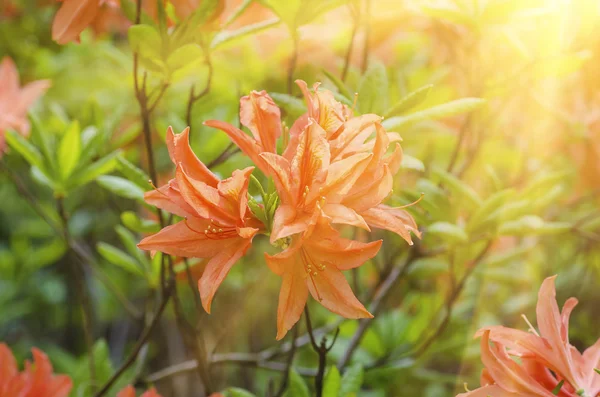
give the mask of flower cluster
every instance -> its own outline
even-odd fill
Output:
[[[21,87],[18,70],[11,58],[5,57],[0,64],[0,157],[4,149],[4,133],[9,129],[13,129],[24,135],[28,135],[30,127],[27,118],[27,112],[29,108],[50,86],[50,82],[46,80],[35,81]]]
[[[204,124],[223,130],[265,175],[273,178],[280,204],[273,216],[272,224],[266,225],[248,208],[248,186],[253,167],[235,171],[230,178],[220,180],[196,157],[189,146],[187,130],[176,136],[170,128],[167,134],[167,143],[171,158],[176,167],[176,176],[166,185],[146,194],[147,202],[185,219],[141,241],[139,247],[146,250],[157,250],[171,255],[203,258],[209,260],[198,284],[204,308],[209,311],[216,290],[234,264],[250,247],[253,237],[260,233],[269,234],[271,242],[284,250],[274,256],[266,255],[266,261],[271,270],[283,279],[279,300],[277,338],[281,339],[300,317],[309,293],[326,308],[347,318],[372,317],[354,295],[342,272],[359,266],[377,254],[382,241],[366,243],[342,238],[333,225],[338,224],[354,226],[367,230],[378,228],[395,232],[411,244],[411,232],[419,236],[417,226],[411,216],[403,209],[388,206],[382,203],[392,192],[394,174],[399,170],[402,158],[398,134],[385,131],[380,116],[369,114],[353,117],[352,110],[334,99],[332,92],[318,89],[318,83],[311,92],[303,81],[297,81],[305,96],[308,111],[295,122],[289,131],[283,131],[280,110],[266,92],[253,92],[240,100],[240,123],[250,131],[251,135],[225,122],[212,120]],[[277,149],[277,139],[285,133],[287,143],[279,155]]]
[[[566,301],[561,312],[557,304],[554,281],[556,277],[550,277],[545,280],[540,288],[537,307],[537,318],[539,333],[532,327],[529,332],[497,326],[483,328],[475,335],[481,338],[481,357],[485,367],[481,377],[482,388],[458,395],[461,397],[481,397],[538,396],[551,397],[555,396],[572,397],[581,396],[594,397],[600,394],[600,374],[597,369],[600,365],[600,339],[582,354],[569,343],[568,333],[569,317],[577,302],[576,298],[571,298]]]
[[[65,375],[53,375],[53,368],[47,356],[41,351],[35,348],[31,349],[34,359],[33,364],[26,360],[24,370],[20,373],[15,358],[10,349],[4,344],[0,342],[0,397],[67,397],[71,391],[72,385],[71,379]]]

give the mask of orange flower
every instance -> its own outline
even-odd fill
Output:
[[[7,129],[14,129],[26,136],[29,132],[30,127],[27,118],[28,108],[50,87],[50,82],[46,80],[35,81],[22,87],[20,86],[18,70],[10,57],[4,57],[0,66],[0,157],[4,149],[4,134]]]
[[[373,317],[358,300],[355,296],[341,271],[356,268],[376,255],[382,244],[381,240],[369,243],[364,243],[342,238],[337,231],[325,222],[319,222],[308,238],[302,239],[297,236],[293,238],[290,246],[282,252],[273,256],[265,254],[267,263],[271,270],[283,278],[279,299],[277,326],[277,340],[282,339],[299,319],[306,303],[309,293],[325,307],[331,311],[347,318]]]
[[[198,285],[205,310],[210,313],[211,303],[217,289],[237,260],[243,256],[250,247],[253,237],[259,232],[262,225],[249,210],[247,204],[248,199],[247,194],[249,179],[253,167],[234,171],[230,178],[220,180],[198,159],[190,148],[188,139],[189,129],[176,136],[170,127],[167,133],[167,142],[171,159],[177,168],[176,177],[163,187],[147,193],[145,198],[148,203],[186,219],[163,229],[156,234],[143,239],[137,247],[146,250],[156,250],[172,255],[203,258],[209,259]]]
[[[130,385],[129,385],[118,393],[116,397],[136,397],[136,391],[134,387]],[[161,397],[154,388],[150,388],[139,397]]]
[[[240,98],[240,122],[251,131],[253,137],[249,136],[241,130],[227,123],[217,120],[210,120],[203,123],[208,126],[220,129],[226,133],[231,139],[254,163],[261,170],[266,173],[267,167],[264,161],[259,155],[264,152],[276,153],[276,142],[281,133],[281,127],[280,110],[269,95],[264,90],[259,92],[253,91],[247,96]]]
[[[393,231],[412,244],[410,232],[420,235],[412,216],[400,208],[394,208],[383,205],[382,201],[390,195],[393,185],[393,175],[399,170],[402,159],[402,150],[397,142],[393,153],[386,157],[389,143],[400,140],[398,134],[386,132],[380,123],[381,116],[370,114],[351,118],[348,108],[336,101],[330,91],[318,91],[316,84],[314,96],[309,93],[305,82],[298,80],[298,84],[304,93],[307,101],[308,111],[306,115],[299,118],[290,130],[290,141],[282,156],[270,153],[260,154],[270,168],[266,172],[274,177],[282,203],[275,216],[271,237],[272,241],[302,232],[315,223],[317,215],[324,215],[333,223],[341,223],[361,227],[370,231],[370,226]],[[376,136],[375,140],[369,139],[374,132]]]
[[[0,342],[0,397],[67,397],[72,387],[72,381],[67,375],[53,375],[53,368],[47,356],[41,351],[35,348],[32,349],[34,360],[33,366],[29,361],[25,361],[25,369],[19,373],[15,358],[10,349],[4,344]]]
[[[600,339],[582,354],[569,343],[568,328],[570,314],[578,301],[573,297],[566,301],[561,314],[557,304],[554,281],[555,276],[546,279],[540,288],[537,309],[538,326],[540,330],[539,334],[532,328],[531,333],[499,326],[489,327],[480,330],[475,336],[482,336],[481,346],[482,358],[485,368],[482,378],[483,387],[471,392],[460,395],[464,397],[483,396],[555,396],[553,392],[560,382],[564,381],[557,395],[572,397],[579,396],[596,397],[600,392],[600,375],[594,371],[600,364]],[[522,361],[520,365],[509,356],[517,357]],[[494,347],[490,346],[489,341],[493,341]]]

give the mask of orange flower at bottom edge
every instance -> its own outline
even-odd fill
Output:
[[[136,392],[134,387],[130,385],[129,385],[118,393],[116,397],[136,397]],[[150,388],[139,397],[161,397],[161,395],[157,393],[155,389],[154,388]]]
[[[277,321],[277,339],[281,340],[299,319],[305,306],[309,293],[325,307],[331,311],[347,318],[360,318],[373,317],[357,299],[351,289],[342,271],[358,267],[376,255],[382,244],[381,240],[369,243],[364,243],[347,239],[340,237],[338,232],[325,222],[319,222],[312,232],[309,237],[303,238],[298,235],[294,236],[290,247],[283,251],[273,256],[265,254],[266,260],[271,270],[283,278],[280,292]]]
[[[0,343],[0,397],[67,397],[72,389],[72,381],[67,375],[53,375],[53,368],[47,356],[40,349],[33,348],[32,352],[34,360],[33,365],[28,361],[25,362],[25,369],[19,373],[16,361],[11,351],[6,344]]]
[[[595,371],[600,365],[600,339],[582,354],[569,343],[568,334],[569,317],[577,302],[574,298],[567,299],[561,314],[556,300],[555,277],[546,278],[540,289],[537,310],[539,333],[533,328],[529,332],[497,326],[487,327],[475,334],[482,337],[481,346],[482,361],[485,367],[481,381],[482,387],[476,390],[458,395],[462,397],[487,397],[522,396],[529,397],[540,396],[551,397],[556,395],[566,397],[597,397],[600,393],[600,375]],[[520,363],[516,362],[513,357],[519,358]],[[558,394],[555,394],[559,384]]]

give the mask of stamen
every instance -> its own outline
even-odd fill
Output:
[[[352,113],[354,113],[357,103],[359,93],[358,95],[358,92],[356,92],[354,93],[354,98],[352,108],[351,107]]]
[[[525,315],[526,314],[521,314],[521,316],[525,321],[528,325],[530,327],[529,330],[531,332],[537,336],[539,337],[540,336],[538,332],[535,329],[528,319]]]
[[[465,382],[464,381],[463,386],[466,392],[470,392],[471,391],[468,387],[468,384]]]
[[[425,194],[423,193],[421,193],[420,198],[415,201],[409,204],[397,207],[393,207],[396,209],[401,209],[409,207],[415,205],[420,202],[423,198]],[[393,193],[393,188],[391,192],[390,194]]]

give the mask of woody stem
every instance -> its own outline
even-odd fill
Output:
[[[308,306],[307,304],[305,307],[305,316],[307,331],[310,337],[312,347],[318,355],[318,359],[319,363],[317,373],[315,379],[315,385],[316,397],[322,397],[323,391],[324,376],[325,372],[327,354],[329,350],[326,345],[326,337],[323,337],[318,345],[313,334],[313,329],[311,321]]]

